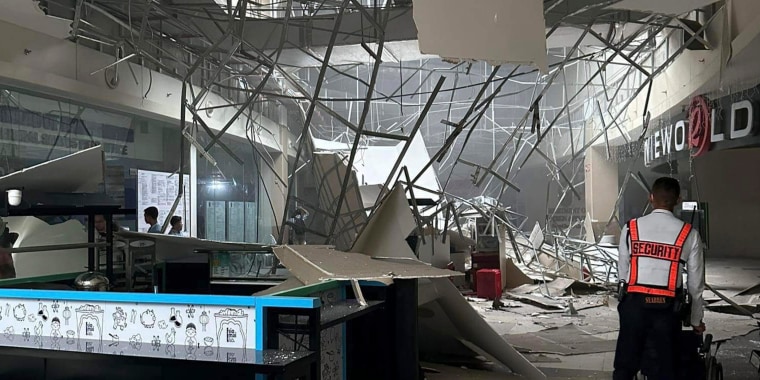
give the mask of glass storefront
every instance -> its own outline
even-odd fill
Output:
[[[0,88],[0,176],[31,166],[68,155],[93,146],[101,145],[105,151],[106,165],[104,193],[126,208],[136,208],[146,202],[138,202],[138,193],[145,192],[148,187],[139,185],[138,171],[166,173],[167,180],[176,179],[181,155],[185,155],[185,175],[190,173],[190,143],[186,142],[183,151],[180,143],[178,125],[121,113],[106,111],[69,101],[53,99],[29,94],[8,88]],[[260,169],[253,148],[246,139],[226,135],[221,141],[243,161],[243,166],[231,158],[227,152],[217,145],[208,153],[216,159],[216,166],[200,155],[197,160],[198,177],[196,215],[190,215],[191,206],[184,203],[185,228],[189,235],[190,225],[197,223],[198,237],[229,241],[268,242],[274,223],[272,208],[260,179]],[[116,222],[131,230],[145,230],[141,208],[137,216],[119,217]],[[176,189],[165,191],[163,202],[171,204],[176,196]],[[207,213],[207,205],[224,207],[225,213]],[[205,146],[210,140],[207,136],[198,140]],[[168,215],[160,215],[161,222]]]

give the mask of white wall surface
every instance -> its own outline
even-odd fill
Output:
[[[81,46],[64,39],[28,29],[7,21],[0,21],[0,35],[9,36],[0,40],[0,84],[84,103],[172,123],[178,123],[181,115],[181,81],[155,71],[151,73],[144,67],[131,63],[135,78],[126,63],[118,65],[120,83],[116,89],[109,89],[106,85],[104,72],[92,73],[114,62],[114,56]],[[263,130],[258,133],[257,140],[271,151],[281,151],[279,138],[281,126],[271,120],[254,114],[256,121],[271,134]],[[237,110],[231,107],[215,110],[210,118],[202,111],[201,116],[212,129],[220,131]],[[245,138],[245,120],[239,117],[227,132]],[[206,100],[214,106],[229,103],[220,97],[211,93]],[[35,20],[36,24],[58,21],[44,17],[40,20]],[[192,117],[188,112],[186,116],[190,121]]]
[[[760,176],[751,170],[741,170],[748,166],[752,166],[760,162],[760,148],[750,148],[719,151],[715,151],[695,159],[694,164],[700,200],[708,203],[709,211],[710,246],[707,255],[725,257],[757,257],[757,237],[756,228],[758,216],[760,212]],[[694,188],[691,193],[697,194]]]

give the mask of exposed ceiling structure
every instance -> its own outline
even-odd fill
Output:
[[[504,62],[501,66],[463,60],[456,63],[419,52],[412,1],[339,0],[305,1],[131,0],[43,0],[38,4],[50,16],[71,20],[70,38],[83,45],[114,53],[114,65],[129,60],[184,80],[184,108],[194,117],[182,121],[188,134],[205,135],[205,151],[218,144],[225,130],[211,131],[199,115],[210,108],[203,99],[210,91],[228,98],[230,105],[212,105],[238,109],[231,121],[244,117],[252,130],[257,124],[246,113],[255,107],[286,107],[294,157],[290,166],[286,212],[292,212],[296,206],[309,209],[326,221],[340,219],[350,175],[342,173],[335,206],[321,210],[318,200],[297,192],[296,179],[309,175],[316,138],[344,146],[341,166],[354,167],[368,146],[410,144],[417,135],[423,137],[431,158],[421,170],[398,179],[393,169],[377,199],[387,196],[390,183],[400,180],[410,189],[420,186],[415,182],[428,170],[436,170],[440,184],[438,210],[455,219],[450,206],[480,196],[517,208],[525,198],[546,196],[546,229],[555,228],[551,218],[560,206],[583,200],[583,154],[594,142],[607,139],[609,129],[618,130],[629,144],[640,144],[642,138],[625,134],[625,110],[689,44],[667,42],[681,39],[681,26],[671,12],[703,6],[710,2],[693,0],[659,1],[632,12],[626,1],[578,0],[543,0],[548,70],[545,74],[532,66]],[[315,232],[327,244],[334,240],[336,223],[327,222],[328,228]],[[711,23],[716,14],[708,10],[700,12],[700,33]],[[256,152],[260,165],[272,165],[268,154]],[[434,218],[419,216],[420,229]],[[572,223],[556,230],[566,235],[573,227]],[[543,181],[540,189],[533,188],[536,177]],[[231,159],[242,163],[230,149],[226,150]],[[664,10],[660,2],[675,6]],[[314,178],[316,189],[323,179]],[[376,206],[362,212],[373,213]],[[428,215],[439,215],[433,208]],[[394,167],[399,168],[402,154]]]

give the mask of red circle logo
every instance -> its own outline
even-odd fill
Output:
[[[697,96],[692,99],[689,109],[689,145],[692,149],[691,156],[696,157],[701,156],[709,150],[711,145],[711,112],[708,100],[703,96]]]

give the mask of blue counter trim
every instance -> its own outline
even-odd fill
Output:
[[[318,308],[322,305],[320,299],[315,297],[298,297],[276,296],[264,296],[262,297],[257,297],[257,305],[261,307],[274,307],[310,309],[314,308]]]
[[[293,297],[269,297],[202,295],[137,293],[96,292],[14,289],[0,289],[0,298],[29,299],[35,300],[40,299],[61,300],[87,302],[145,303],[164,304],[188,304],[239,307],[254,307],[258,305],[262,307],[307,308],[316,308],[321,306],[318,298]]]

